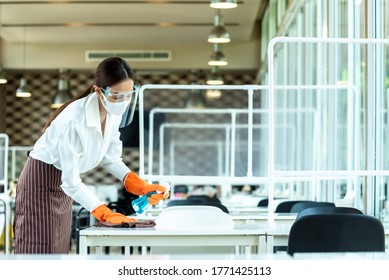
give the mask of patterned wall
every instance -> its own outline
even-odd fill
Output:
[[[7,71],[8,83],[0,88],[0,132],[8,134],[10,139],[10,146],[32,146],[39,137],[44,126],[48,118],[53,111],[50,106],[57,86],[58,72],[54,71],[33,71],[25,73],[25,77],[30,90],[33,96],[29,98],[19,98],[15,96],[15,92],[22,74],[19,72]],[[166,74],[141,74],[137,75],[137,80],[142,84],[193,84],[199,81],[205,81],[206,77],[205,73],[179,72]],[[93,71],[70,71],[70,77],[71,91],[75,95],[80,93],[93,82]],[[187,94],[167,95],[157,95],[146,102],[151,107],[156,106],[165,107],[173,105],[175,107],[184,107],[187,101]],[[236,72],[224,74],[225,83],[229,85],[234,85],[251,84],[255,83],[256,71],[234,71]],[[112,176],[108,174],[102,168],[98,168],[83,175],[84,182],[88,184],[93,184],[97,183],[106,184],[112,183]],[[222,107],[228,107],[237,108],[246,104],[247,100],[237,95],[231,95],[223,100],[213,101],[208,101],[207,106],[215,108]],[[133,171],[139,171],[139,152],[137,148],[126,148],[123,155],[123,160]]]

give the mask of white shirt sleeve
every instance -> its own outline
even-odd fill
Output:
[[[61,187],[65,193],[89,211],[92,211],[96,208],[105,203],[98,199],[98,197],[90,191],[82,181],[80,177],[80,167],[79,169],[80,158],[84,150],[82,141],[80,135],[82,135],[78,123],[73,121],[66,124],[60,133],[58,148],[60,161],[62,172],[62,182]]]
[[[110,145],[106,153],[101,162],[101,165],[110,173],[114,176],[121,181],[123,181],[124,177],[131,171],[123,162],[121,157],[122,155],[122,143],[119,137],[120,137],[120,133],[118,130],[113,137]]]

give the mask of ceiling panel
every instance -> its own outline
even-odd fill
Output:
[[[137,45],[150,45],[157,41],[161,43],[194,43],[206,41],[213,24],[213,18],[216,10],[209,7],[210,1],[173,1],[1,1],[1,21],[2,25],[1,34],[4,40],[8,42],[20,42],[49,43],[74,44],[97,43],[130,44],[136,40]],[[221,10],[225,25],[234,43],[245,43],[251,40],[253,29],[258,19],[261,0],[240,0],[237,9]]]

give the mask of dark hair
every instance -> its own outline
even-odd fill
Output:
[[[125,60],[119,57],[111,57],[104,60],[100,63],[96,69],[94,76],[94,83],[90,86],[82,93],[74,97],[65,103],[55,111],[53,113],[49,118],[43,130],[45,131],[56,117],[71,103],[77,100],[88,96],[92,92],[93,84],[103,88],[114,85],[120,82],[125,80],[130,79],[134,80],[134,74],[132,70]]]

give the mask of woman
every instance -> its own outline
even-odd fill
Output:
[[[87,188],[80,178],[80,173],[88,171],[100,164],[115,177],[123,181],[126,191],[138,195],[144,195],[152,191],[160,191],[160,194],[153,194],[149,199],[149,204],[156,204],[163,198],[167,199],[168,193],[163,186],[155,184],[148,184],[134,173],[121,160],[122,144],[119,138],[119,127],[123,114],[134,95],[134,75],[131,69],[123,59],[116,57],[111,57],[100,63],[95,72],[94,84],[87,89],[81,95],[74,97],[53,113],[45,127],[44,132],[35,144],[27,159],[26,163],[19,179],[17,188],[14,227],[15,242],[14,254],[63,254],[69,251],[73,199],[88,210],[97,220],[112,223],[132,222],[137,220],[130,219],[119,213],[114,213]]]

